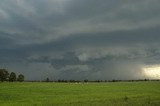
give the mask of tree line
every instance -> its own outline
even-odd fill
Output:
[[[145,81],[160,81],[160,79],[145,79],[131,80],[94,80],[90,81],[86,79],[84,80],[63,80],[65,79],[59,80],[61,79],[55,80],[51,80],[48,78],[45,79],[45,80],[39,82],[51,82],[66,83],[76,83],[87,82],[85,83],[89,82],[93,82],[97,83],[104,82],[132,82]],[[38,82],[40,81],[32,81],[34,82]]]
[[[20,82],[24,81],[24,75],[22,74],[18,74],[20,75],[16,76],[16,73],[12,72],[10,73],[5,69],[0,69],[0,80],[1,82],[6,81],[10,81],[11,82],[16,81],[20,81]]]

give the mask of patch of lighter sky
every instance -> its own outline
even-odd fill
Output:
[[[160,65],[147,65],[149,66],[145,66],[143,69],[144,73],[148,78],[155,79],[160,79]]]

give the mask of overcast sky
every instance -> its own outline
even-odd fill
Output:
[[[138,79],[149,78],[152,76],[147,76],[143,69],[147,67],[156,65],[157,67],[160,63],[160,0],[0,0],[0,68],[5,68],[11,71],[24,74],[27,80],[42,80],[48,77],[53,80],[62,79],[71,80],[69,79],[82,80],[86,79],[93,80],[101,80],[124,79]]]

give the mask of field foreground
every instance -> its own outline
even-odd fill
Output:
[[[118,82],[110,83],[112,82],[104,83],[59,83],[31,82],[13,82],[15,83],[3,82],[5,83],[0,83],[0,106],[58,106],[110,106],[160,106],[160,82]]]

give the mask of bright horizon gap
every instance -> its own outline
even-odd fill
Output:
[[[148,78],[155,79],[160,79],[160,65],[149,65],[143,68],[144,72],[144,73]]]

